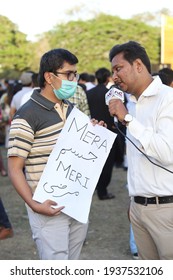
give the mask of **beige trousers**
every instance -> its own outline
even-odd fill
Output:
[[[77,221],[63,213],[59,214],[61,215],[51,217],[39,214],[34,212],[26,205],[27,210],[30,224],[34,241],[36,242],[37,247],[39,256],[41,260],[75,260],[79,259],[80,253],[84,242],[86,237],[87,232],[88,224],[84,224]]]
[[[150,204],[145,206],[135,203],[132,199],[130,207],[130,218],[132,225],[140,259],[149,260],[156,260],[160,259],[167,260],[173,260],[173,203],[161,204]]]

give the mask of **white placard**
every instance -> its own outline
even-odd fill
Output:
[[[65,208],[61,211],[77,220],[83,223],[87,223],[93,193],[104,165],[114,141],[117,135],[106,128],[98,125],[93,126],[88,117],[75,107],[70,114],[62,130],[55,146],[50,155],[35,192],[33,198],[35,201],[43,202],[48,199],[58,202],[58,206],[65,206]]]

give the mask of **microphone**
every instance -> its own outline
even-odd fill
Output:
[[[106,94],[105,97],[105,101],[106,105],[109,105],[110,100],[113,99],[120,99],[123,103],[124,101],[124,95],[123,91],[122,91],[115,86],[112,86]],[[114,116],[114,122],[117,123],[118,123],[118,121],[117,117]]]

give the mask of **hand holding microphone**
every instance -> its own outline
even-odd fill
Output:
[[[124,120],[124,116],[128,113],[124,105],[123,105],[124,99],[124,92],[119,89],[115,87],[111,87],[111,89],[106,93],[105,98],[106,105],[110,106],[109,107],[109,110],[110,114],[114,116],[114,122],[117,123],[119,118],[120,121],[122,121]],[[119,102],[120,100],[122,102],[120,103]],[[115,102],[112,101],[113,100],[115,100]],[[123,106],[121,106],[121,104],[122,103]],[[111,102],[111,104],[110,105],[110,100]],[[120,115],[121,113],[122,117]],[[118,118],[116,117],[117,115],[118,117]],[[118,100],[119,100],[118,102],[117,101]],[[120,104],[116,104],[118,103]]]

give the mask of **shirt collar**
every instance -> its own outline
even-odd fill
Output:
[[[153,80],[150,84],[143,92],[140,97],[140,98],[142,97],[146,97],[153,96],[158,94],[160,90],[161,85],[162,87],[162,82],[159,76],[153,76]],[[135,96],[131,95],[130,98],[131,101],[136,102],[136,100]]]
[[[150,84],[144,91],[142,94],[142,96],[150,96],[157,95],[159,91],[162,84],[162,82],[159,76],[153,76],[153,80]]]
[[[31,97],[32,100],[41,106],[47,109],[48,110],[52,110],[54,108],[56,103],[53,102],[49,100],[42,95],[41,94],[41,89],[35,89],[32,94]],[[66,104],[69,104],[64,100],[62,101]]]

